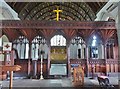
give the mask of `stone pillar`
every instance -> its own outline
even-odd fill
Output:
[[[118,14],[118,19],[116,21],[117,32],[118,40],[118,48],[119,46],[118,51],[119,49],[118,56],[118,61],[120,61],[120,2],[118,2],[118,12],[117,16]],[[120,69],[119,70],[120,67],[118,67],[118,69],[119,71]],[[118,81],[120,81],[120,77],[119,80]],[[119,65],[118,64],[118,66],[119,66]],[[120,83],[120,82],[119,82],[119,83]]]

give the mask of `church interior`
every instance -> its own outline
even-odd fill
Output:
[[[96,0],[93,2],[88,1],[76,2],[73,0],[70,3],[66,0],[59,2],[55,0],[48,0],[46,2],[31,0],[31,2],[25,1],[27,2],[22,2],[11,0],[12,1],[5,0],[1,0],[0,3],[0,54],[0,84],[3,88],[8,87],[12,88],[23,85],[24,87],[28,86],[35,87],[58,87],[91,86],[102,86],[113,87],[109,89],[115,89],[114,86],[118,88],[119,82],[120,63],[119,58],[120,58],[119,54],[120,46],[120,17],[119,19],[120,13],[120,0]],[[103,89],[108,89],[107,87]]]

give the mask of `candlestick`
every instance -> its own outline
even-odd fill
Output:
[[[40,77],[41,80],[44,79],[43,76],[43,69],[42,71],[43,68],[43,64],[42,66],[43,62],[43,55],[41,51],[41,66]]]

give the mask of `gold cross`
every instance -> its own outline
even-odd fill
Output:
[[[53,10],[53,12],[56,12],[56,18],[55,18],[58,22],[59,20],[59,12],[61,12],[63,11],[58,9],[60,8],[57,6],[57,10]]]

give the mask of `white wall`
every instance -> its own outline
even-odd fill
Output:
[[[19,20],[18,15],[4,0],[0,0],[0,13],[1,11],[0,16],[0,20]]]
[[[94,20],[97,21],[107,21],[108,19],[108,17],[113,17],[111,18],[117,19],[118,9],[118,3],[120,0],[109,0],[109,2],[98,12],[96,16],[98,17]],[[112,4],[113,4],[113,5],[112,6]],[[109,8],[109,9],[108,10],[108,8]]]

